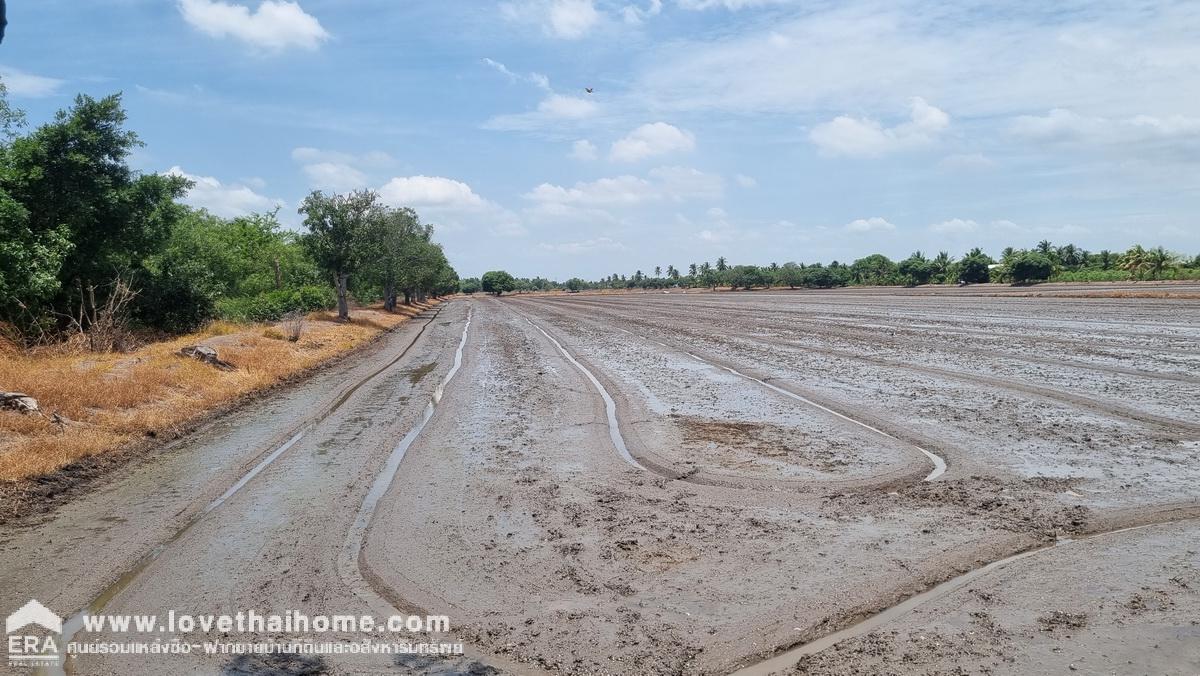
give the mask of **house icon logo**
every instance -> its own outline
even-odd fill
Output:
[[[62,633],[63,620],[58,616],[36,600],[31,600],[6,618],[6,628],[9,666],[47,666],[57,664],[61,657],[55,638]]]

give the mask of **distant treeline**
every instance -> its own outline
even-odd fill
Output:
[[[315,191],[302,204],[303,233],[282,228],[275,212],[228,219],[180,203],[192,183],[182,176],[138,173],[127,164],[131,152],[141,145],[136,134],[124,128],[126,120],[119,94],[98,100],[83,95],[48,123],[26,133],[24,114],[9,107],[0,83],[0,271],[0,330],[27,344],[84,336],[92,349],[119,349],[136,332],[187,332],[214,318],[261,321],[278,319],[285,314],[333,307],[339,301],[345,318],[350,296],[364,302],[381,300],[392,310],[401,295],[405,302],[457,291],[459,279],[432,237],[432,226],[420,222],[414,210],[386,208],[371,191],[329,196]]]
[[[1179,279],[1200,280],[1200,255],[1188,259],[1161,248],[1146,249],[1139,245],[1119,254],[1110,251],[1090,252],[1072,244],[1056,247],[1044,240],[1031,249],[1006,248],[998,261],[977,247],[959,259],[944,251],[931,258],[918,251],[898,262],[878,253],[845,264],[835,261],[828,264],[774,263],[765,266],[729,264],[724,256],[714,263],[691,263],[685,271],[670,265],[655,268],[652,275],[639,270],[630,275],[616,273],[598,280],[570,279],[563,283],[542,278],[518,279],[501,271],[490,272],[481,279],[462,279],[461,289],[464,293],[524,291],[607,289],[654,289],[680,287],[747,289],[777,287],[800,288],[828,288],[859,285],[910,286],[929,284],[1015,283],[1024,284],[1048,281],[1113,281]]]

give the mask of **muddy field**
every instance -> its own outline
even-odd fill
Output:
[[[351,369],[325,374],[222,422],[33,523],[7,524],[0,532],[3,608],[34,596],[60,612],[102,607],[108,612],[152,612],[181,607],[428,612],[448,615],[470,655],[450,662],[378,658],[251,664],[195,654],[174,664],[176,672],[279,673],[733,673],[1200,673],[1200,300],[1025,294],[949,289],[484,298],[458,299],[396,333]],[[145,658],[80,658],[79,673],[142,673]]]

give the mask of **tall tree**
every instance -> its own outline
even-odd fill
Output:
[[[320,191],[313,191],[303,202],[298,211],[304,215],[304,225],[308,231],[302,241],[319,266],[332,277],[337,296],[339,321],[349,320],[348,287],[350,276],[356,272],[365,260],[363,245],[373,218],[377,216],[377,195],[372,191],[356,191],[346,195],[326,195]]]

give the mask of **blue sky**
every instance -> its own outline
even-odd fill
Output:
[[[9,3],[9,31],[0,49],[0,70],[13,102],[40,123],[76,94],[124,92],[131,126],[147,144],[133,160],[144,172],[182,172],[198,181],[188,200],[226,216],[282,205],[282,220],[297,227],[296,207],[308,190],[377,189],[387,202],[412,206],[435,225],[449,257],[464,277],[502,266],[519,276],[590,277],[726,258],[735,263],[850,260],[876,251],[902,258],[911,252],[1030,246],[1044,238],[1094,249],[1160,244],[1192,257],[1200,247],[1200,2],[791,2],[787,0],[477,0],[456,3],[385,0],[43,0]]]

